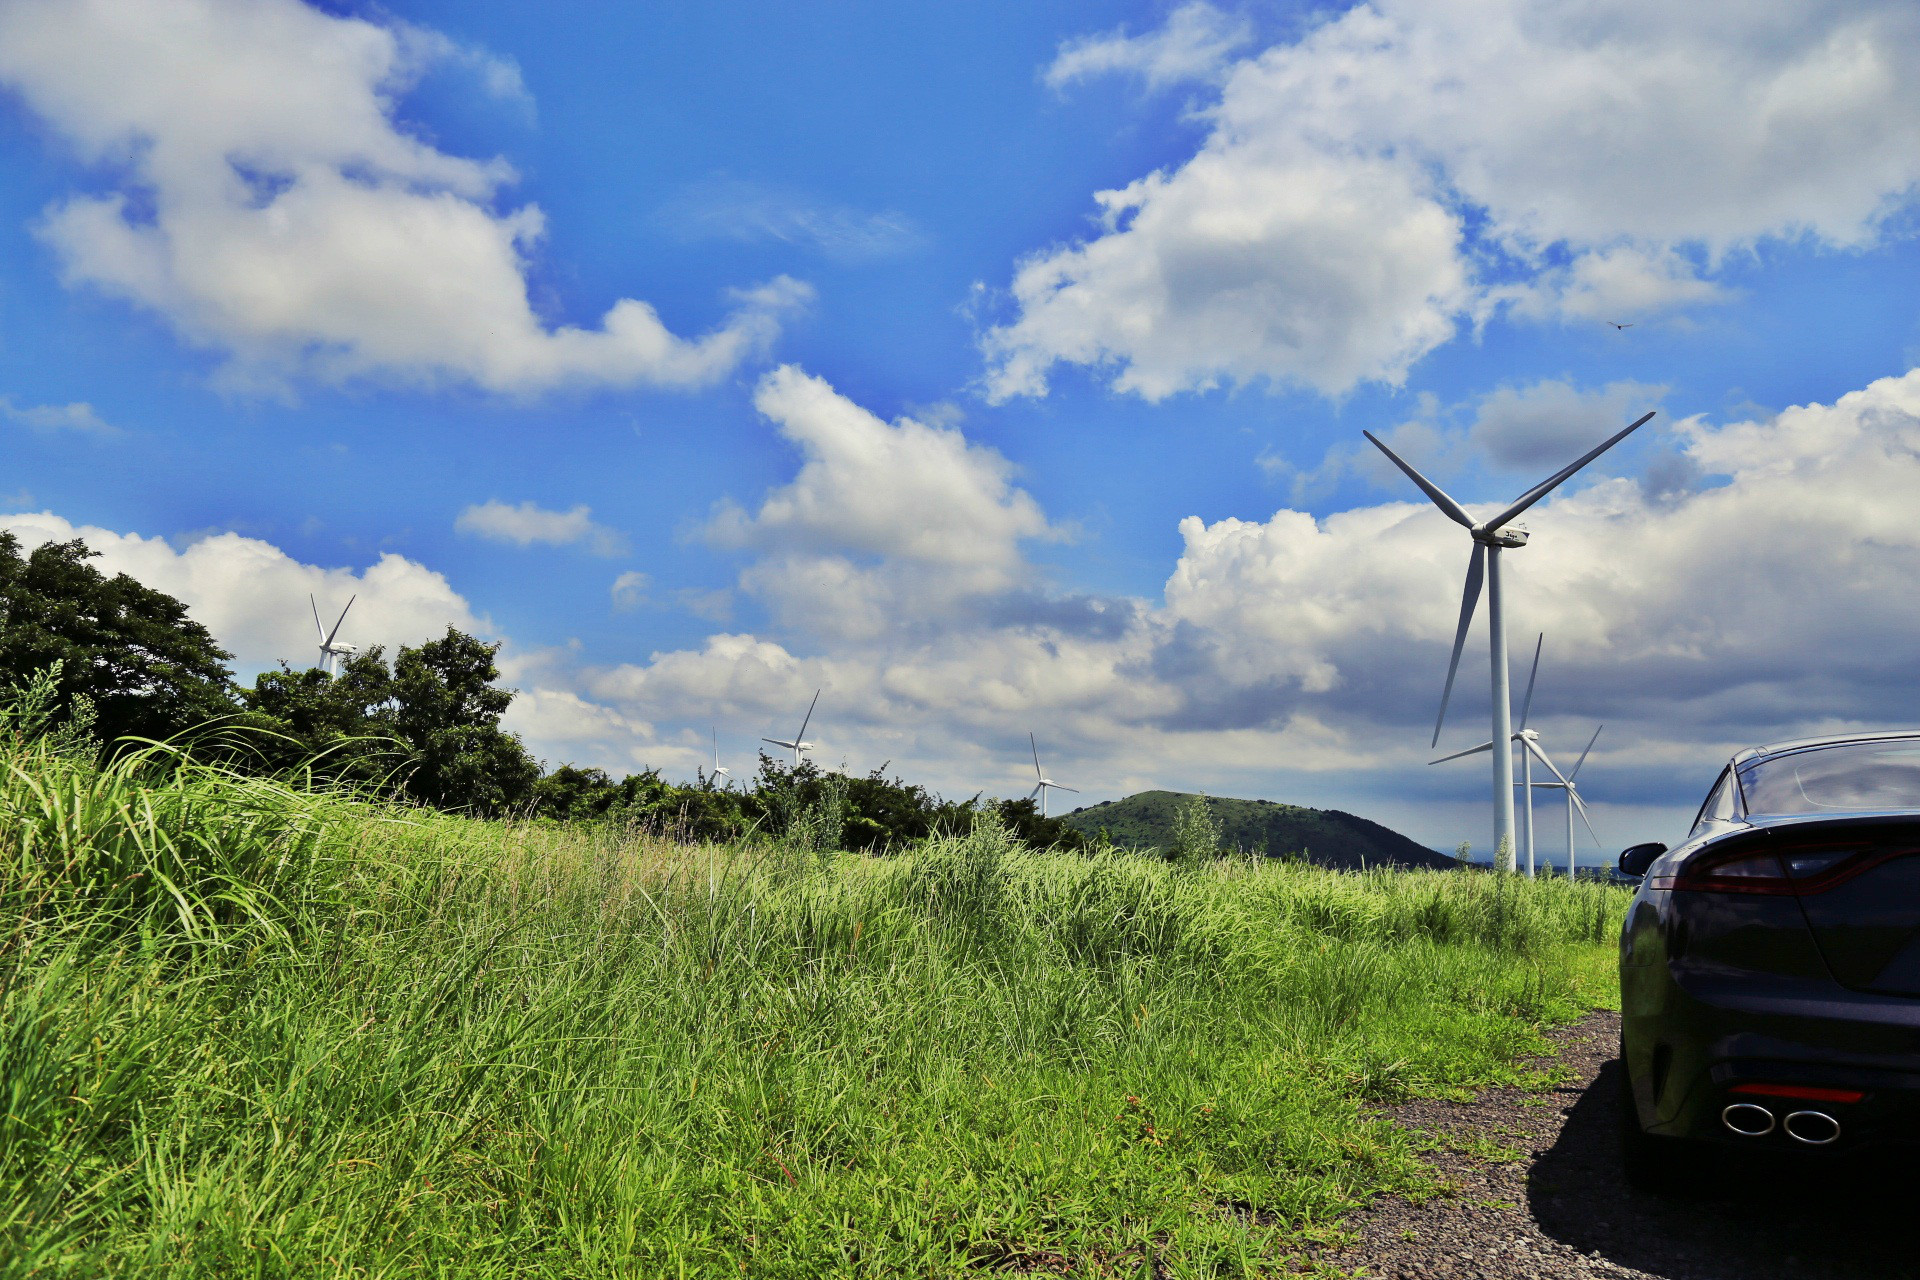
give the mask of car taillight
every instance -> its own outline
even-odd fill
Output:
[[[1776,849],[1755,850],[1750,848],[1708,854],[1685,862],[1673,875],[1654,877],[1650,887],[1721,893],[1807,895],[1823,892],[1889,860],[1920,852],[1911,848],[1882,848],[1790,846]]]

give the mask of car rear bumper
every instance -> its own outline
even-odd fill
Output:
[[[1658,1067],[1663,1080],[1635,1078],[1635,1092],[1643,1125],[1649,1132],[1694,1138],[1738,1147],[1843,1151],[1889,1143],[1920,1143],[1920,1001],[1854,992],[1834,984],[1756,983],[1752,976],[1682,975],[1674,978],[1658,1014],[1631,1019],[1630,1036],[1643,1036],[1651,1049],[1638,1056],[1641,1077]],[[1801,1111],[1832,1118],[1838,1133],[1829,1143],[1795,1139],[1784,1122]],[[1728,1106],[1761,1107],[1773,1120],[1764,1134],[1737,1133],[1725,1120]],[[1775,1097],[1754,1087],[1860,1093],[1859,1099]],[[1819,1133],[1818,1123],[1802,1122],[1795,1127]]]

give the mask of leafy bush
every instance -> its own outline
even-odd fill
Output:
[[[1191,868],[1218,857],[1221,851],[1221,824],[1210,810],[1208,800],[1204,795],[1194,795],[1181,802],[1175,812],[1171,846],[1167,852],[1169,860],[1180,866]]]

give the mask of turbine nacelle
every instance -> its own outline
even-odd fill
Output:
[[[331,631],[326,630],[320,621],[314,596],[310,594],[310,604],[318,638],[321,657],[320,668],[329,675],[337,675],[339,663],[357,652],[357,646],[336,642],[337,635],[347,613],[357,598],[357,594],[349,599]]]
[[[804,733],[810,722],[812,712],[816,707],[821,691],[817,689],[813,699],[809,706],[800,731],[792,741],[763,738],[762,741],[792,751],[794,768],[799,767],[803,753],[813,750],[816,744],[804,739]]]
[[[1047,793],[1051,790],[1059,790],[1077,794],[1077,789],[1062,785],[1045,776],[1038,759],[1037,746],[1034,736],[1030,731],[1030,743],[1037,780],[1035,788],[1029,793],[1028,799],[1038,799],[1041,817],[1047,817]]]

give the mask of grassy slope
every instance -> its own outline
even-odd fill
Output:
[[[1178,1275],[1274,1274],[1297,1243],[1373,1191],[1421,1185],[1405,1134],[1365,1116],[1367,1101],[1508,1079],[1542,1026],[1611,999],[1609,943],[1625,897],[1603,886],[1424,873],[1338,874],[1306,866],[1238,862],[1183,874],[1155,861],[1019,854],[988,833],[884,862],[782,849],[688,849],[628,835],[401,815],[202,774],[160,785],[19,758],[0,771],[0,1090],[0,1276],[952,1276],[1004,1265],[1130,1276],[1152,1255]]]
[[[1225,847],[1265,851],[1272,855],[1303,854],[1319,865],[1350,869],[1388,864],[1417,867],[1452,868],[1456,859],[1437,853],[1380,824],[1336,810],[1321,810],[1262,801],[1207,797],[1208,808],[1222,824]],[[1155,790],[1091,806],[1062,818],[1077,830],[1092,837],[1104,826],[1117,844],[1134,848],[1165,847],[1171,840],[1175,810],[1189,794]]]

